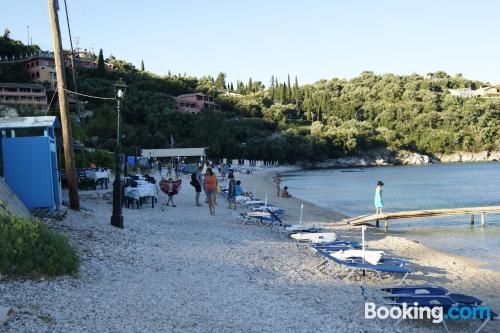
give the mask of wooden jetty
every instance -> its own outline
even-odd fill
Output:
[[[379,221],[383,220],[386,230],[388,227],[389,220],[434,217],[460,215],[471,215],[471,224],[474,224],[474,215],[480,215],[481,219],[481,225],[485,226],[485,214],[492,213],[500,213],[500,206],[487,206],[485,207],[452,208],[448,209],[438,209],[426,210],[412,211],[390,212],[382,214],[368,214],[342,220],[344,223],[355,226],[358,225],[365,225],[371,222],[376,222],[376,226],[379,227]]]

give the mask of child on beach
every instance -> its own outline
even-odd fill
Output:
[[[171,201],[173,207],[177,207],[176,206],[174,203],[173,199],[175,191],[174,190],[174,186],[173,179],[170,177],[167,181],[167,190],[168,200],[166,204],[168,207]]]
[[[290,198],[291,196],[288,191],[288,187],[286,186],[285,186],[282,192],[282,197],[285,198]]]
[[[229,184],[228,189],[228,195],[227,197],[229,205],[228,207],[230,210],[234,204],[234,209],[236,209],[236,184],[233,173],[230,172],[228,175]]]
[[[375,205],[377,215],[382,214],[383,214],[383,209],[382,190],[384,184],[382,181],[378,181],[375,191],[374,205]]]

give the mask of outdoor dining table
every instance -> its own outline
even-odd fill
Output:
[[[108,185],[110,177],[110,171],[108,170],[103,171],[95,170],[89,169],[91,170],[85,170],[85,176],[90,179],[94,181],[94,183],[104,183],[104,184],[107,190],[108,186]]]
[[[147,183],[145,184],[138,184],[137,187],[124,187],[124,197],[128,199],[132,199],[137,201],[139,207],[141,204],[142,199],[148,198],[152,198],[152,208],[154,208],[154,204],[158,199],[158,189],[156,185]]]

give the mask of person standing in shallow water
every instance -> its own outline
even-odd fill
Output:
[[[379,215],[379,214],[383,214],[383,209],[382,190],[384,184],[382,181],[378,181],[375,191],[375,195],[374,202],[376,210],[376,214]]]

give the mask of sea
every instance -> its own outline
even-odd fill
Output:
[[[477,163],[437,164],[417,166],[389,166],[379,167],[287,172],[283,176],[282,186],[288,186],[291,194],[321,207],[352,216],[374,213],[374,196],[376,184],[380,179],[385,184],[383,190],[384,211],[389,212],[430,209],[489,206],[500,205],[500,162]],[[486,214],[485,218],[486,224],[482,228],[479,214],[475,218],[475,224],[471,226],[471,217],[464,215],[418,219],[391,220],[388,233],[413,239],[438,250],[445,251],[480,260],[485,267],[500,271],[500,214]]]

